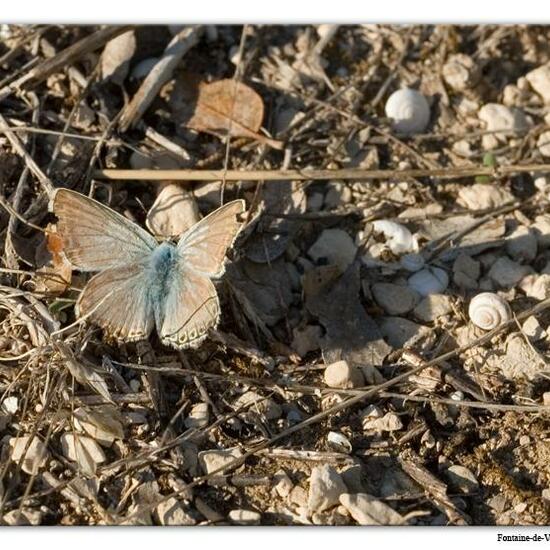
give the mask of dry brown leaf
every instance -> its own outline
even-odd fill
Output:
[[[228,133],[236,137],[245,137],[253,139],[277,149],[282,149],[282,143],[259,134],[264,112],[263,100],[253,89],[232,79],[226,79],[209,83],[199,83],[198,88],[194,93],[194,109],[189,119],[184,122],[187,127],[216,135],[224,135]]]
[[[36,273],[37,277],[36,290],[38,292],[57,295],[65,292],[71,284],[72,274],[72,268],[70,263],[63,254],[63,240],[58,234],[50,230],[46,234],[46,247],[51,256],[51,265],[47,265],[37,269]]]

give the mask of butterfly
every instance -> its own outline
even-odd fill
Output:
[[[167,240],[159,244],[154,236],[117,212],[95,200],[71,190],[57,189],[52,200],[52,209],[57,218],[56,230],[63,240],[63,251],[72,266],[83,272],[99,272],[90,279],[77,300],[75,311],[78,318],[85,317],[103,329],[108,336],[117,340],[129,342],[147,339],[155,326],[162,343],[177,349],[196,347],[205,339],[209,330],[216,327],[220,316],[220,305],[216,289],[211,279],[219,278],[224,274],[226,253],[233,244],[242,226],[237,217],[245,211],[245,204],[243,200],[229,202],[205,217],[182,234],[176,244]]]

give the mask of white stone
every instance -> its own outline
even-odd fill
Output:
[[[537,252],[537,240],[535,232],[529,228],[524,226],[518,226],[506,239],[505,248],[508,255],[514,260],[521,263],[528,263],[535,259]]]
[[[519,286],[527,296],[540,300],[544,300],[550,297],[550,274],[543,274],[539,275],[533,274],[527,276],[520,281]]]
[[[415,307],[414,312],[415,317],[424,322],[433,322],[438,318],[451,312],[452,310],[452,298],[449,296],[441,294],[433,294],[426,297]]]
[[[449,279],[447,273],[442,269],[435,267],[429,267],[417,272],[410,277],[407,282],[409,287],[417,292],[422,296],[428,296],[432,294],[440,294],[444,292],[449,283]]]
[[[545,103],[550,103],[550,62],[527,73],[526,78],[533,89],[541,96]]]
[[[486,130],[491,131],[498,131],[502,130],[504,132],[495,134],[496,139],[506,139],[506,132],[518,132],[525,131],[530,126],[529,121],[525,115],[520,109],[508,107],[504,105],[494,103],[490,103],[483,106],[480,110],[478,115],[481,120],[486,123]]]
[[[418,302],[420,298],[417,292],[405,286],[397,285],[390,283],[374,283],[371,288],[373,296],[377,303],[390,315],[402,315],[413,309]]]
[[[205,474],[209,474],[230,463],[242,456],[242,452],[239,448],[235,447],[233,448],[218,450],[209,450],[200,452],[198,455],[200,465]],[[223,475],[221,471],[219,475]]]
[[[327,464],[313,468],[311,473],[308,497],[308,508],[310,512],[321,512],[330,508],[338,504],[340,495],[346,492],[347,488],[343,480],[340,475],[332,466]]]
[[[381,525],[385,526],[392,525],[401,525],[405,523],[405,519],[397,512],[383,502],[366,493],[351,494],[345,493],[340,496],[340,502],[345,507],[356,522],[361,525]]]
[[[524,277],[532,273],[532,269],[528,266],[523,266],[513,261],[505,255],[496,261],[492,266],[488,274],[489,278],[493,280],[497,285],[503,288],[510,288],[516,285]]]
[[[320,341],[323,333],[322,328],[318,325],[307,325],[306,327],[293,329],[293,339],[291,347],[293,348],[300,357],[304,357],[309,352],[320,350]]]
[[[541,248],[546,248],[550,247],[550,214],[537,215],[534,222],[531,226],[531,228],[535,233],[537,240],[538,246]]]
[[[525,320],[522,326],[523,333],[528,337],[530,341],[535,342],[540,340],[546,337],[546,331],[543,329],[538,320],[533,314]]]
[[[355,243],[348,233],[340,229],[325,229],[317,240],[308,251],[308,255],[316,262],[322,258],[326,258],[330,264],[336,264],[343,272],[354,261],[357,250]]]
[[[476,84],[479,78],[479,70],[474,61],[470,56],[461,53],[451,55],[443,66],[442,71],[442,75],[446,83],[455,90],[460,91],[466,90]]]
[[[364,430],[373,430],[381,432],[385,431],[390,432],[397,431],[403,428],[403,424],[398,415],[394,413],[386,413],[383,417],[379,418],[374,418],[366,417],[362,419],[362,425]]]
[[[265,397],[254,391],[247,391],[237,398],[234,404],[235,409],[248,409],[255,411],[264,416],[268,420],[273,420],[279,418],[283,412],[281,408],[271,397]]]
[[[275,490],[281,498],[285,498],[289,495],[292,490],[294,486],[293,482],[284,470],[280,468],[273,477],[274,487]]]
[[[537,146],[540,153],[545,157],[550,157],[550,131],[546,131],[541,133],[537,141]]]
[[[461,253],[456,259],[453,265],[453,280],[456,285],[462,288],[474,290],[478,287],[477,281],[479,278],[481,272],[480,263],[469,256],[465,254]]]
[[[503,187],[493,184],[476,183],[470,186],[461,186],[458,195],[457,202],[468,209],[475,210],[482,210],[500,207],[514,200],[513,195]]]
[[[195,525],[196,521],[185,511],[181,503],[175,498],[169,498],[169,499],[159,504],[155,510],[155,516],[160,525],[171,526],[180,526]]]
[[[17,508],[5,514],[2,519],[3,519],[6,525],[13,526],[36,526],[41,524],[42,520],[42,515],[40,511],[27,508],[23,508],[19,514],[19,508]]]
[[[25,457],[22,462],[21,469],[25,472],[29,474],[37,473],[40,468],[46,463],[50,455],[44,442],[37,437],[25,436],[11,438],[9,442],[11,449],[11,459],[17,464],[23,456]],[[28,444],[27,452],[24,451]]]
[[[5,398],[2,402],[0,407],[2,411],[8,414],[14,414],[18,411],[19,402],[17,396],[11,396]]]
[[[230,511],[228,516],[231,521],[239,525],[259,525],[261,520],[261,514],[257,512],[249,510],[239,509],[235,509]]]
[[[479,485],[478,481],[472,472],[467,468],[460,465],[451,465],[446,471],[447,476],[451,484],[455,486],[460,491],[464,493],[469,493],[477,491]]]
[[[207,403],[202,402],[194,405],[191,409],[189,414],[185,420],[184,425],[188,428],[201,428],[207,426],[209,421],[209,407]]]
[[[324,373],[324,380],[328,387],[343,389],[349,389],[359,387],[365,384],[362,373],[360,369],[350,365],[345,360],[341,360],[326,366]]]

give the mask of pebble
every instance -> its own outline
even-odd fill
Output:
[[[533,230],[524,226],[519,226],[506,238],[505,247],[506,253],[514,260],[520,263],[528,263],[534,260],[537,254],[537,237]]]
[[[171,498],[161,503],[156,507],[154,514],[159,524],[165,526],[182,526],[195,525],[197,521],[189,515],[184,509],[181,503],[175,498]]]
[[[426,297],[415,307],[414,312],[415,317],[424,322],[433,322],[438,318],[451,312],[452,310],[452,297],[442,294],[433,294]]]
[[[365,364],[360,367],[363,374],[364,379],[367,385],[375,385],[384,382],[385,380],[379,370],[373,365],[369,364]]]
[[[388,315],[402,315],[412,310],[419,301],[419,297],[418,293],[408,287],[389,283],[374,283],[371,288],[372,293],[375,300],[384,310]]]
[[[458,286],[464,289],[469,289],[473,290],[477,289],[478,285],[477,281],[479,278],[481,271],[480,263],[466,254],[460,253],[454,262],[453,267],[453,282]]]
[[[209,421],[209,408],[208,403],[201,402],[194,405],[191,409],[189,414],[184,422],[185,427],[189,429],[194,428],[201,428],[207,426]]]
[[[405,523],[404,518],[394,510],[383,502],[366,493],[353,494],[345,493],[340,496],[340,502],[347,510],[356,522],[361,525],[401,525]]]
[[[324,380],[327,386],[333,388],[346,389],[350,389],[363,386],[364,382],[363,374],[359,368],[349,365],[346,360],[341,360],[326,366],[324,373]]]
[[[228,516],[231,521],[239,525],[259,525],[261,520],[261,514],[257,512],[249,510],[241,509],[234,509],[229,512]]]
[[[543,399],[543,405],[546,406],[550,406],[550,392],[544,392],[542,397]]]
[[[14,462],[18,463],[21,458],[25,456],[20,469],[29,474],[37,473],[39,468],[44,466],[50,455],[44,442],[36,436],[23,436],[11,438],[9,442],[11,449],[11,458]],[[29,443],[29,447],[25,453],[25,449]]]
[[[519,288],[524,291],[527,296],[540,300],[543,300],[550,297],[550,274],[544,274],[538,275],[534,274],[526,276],[519,284]]]
[[[403,424],[398,415],[391,413],[386,413],[383,417],[379,418],[373,418],[369,417],[363,418],[362,422],[362,426],[364,430],[373,430],[382,432],[385,431],[390,432],[397,431],[403,428]]]
[[[546,337],[546,332],[540,324],[538,319],[533,315],[525,320],[522,326],[522,331],[527,337],[530,341],[535,342],[540,340]]]
[[[536,217],[534,223],[530,226],[535,233],[537,243],[540,248],[546,248],[550,247],[550,214],[543,214]]]
[[[537,146],[540,153],[545,157],[550,157],[550,131],[545,131],[539,135],[537,142]]]
[[[262,415],[268,420],[278,419],[282,413],[282,409],[272,398],[268,397],[267,398],[254,391],[247,391],[237,398],[234,404],[235,409],[246,408],[251,408],[251,410],[256,411]]]
[[[527,275],[532,274],[532,268],[528,266],[523,266],[512,260],[506,256],[502,256],[492,266],[488,274],[489,278],[501,288],[509,288],[513,287],[523,279]]]
[[[497,208],[509,202],[514,200],[514,196],[507,190],[500,186],[493,184],[476,183],[470,186],[464,186],[459,189],[457,202],[468,209],[475,210],[482,210],[486,209]]]
[[[340,432],[330,431],[327,435],[327,446],[333,450],[337,452],[345,453],[349,454],[353,451],[352,445],[350,441],[345,435]]]
[[[519,442],[520,446],[527,446],[531,444],[531,438],[527,435],[523,435],[519,438]]]
[[[327,183],[328,190],[324,198],[324,204],[325,208],[330,209],[336,208],[350,202],[352,199],[352,192],[349,186],[337,181],[331,181]]]
[[[211,450],[201,451],[198,455],[199,463],[205,474],[209,474],[222,467],[223,466],[232,462],[236,459],[242,456],[242,452],[239,448],[235,447],[234,448],[215,450]],[[219,475],[223,475],[221,471]]]
[[[480,76],[480,72],[475,62],[470,56],[461,53],[451,55],[441,69],[443,78],[448,85],[455,90],[459,91],[463,91],[473,87],[478,81]]]
[[[357,463],[343,468],[340,474],[346,486],[349,493],[358,493],[365,492],[365,488],[362,480],[363,474],[363,469],[361,464]]]
[[[346,493],[347,489],[345,484],[339,473],[331,465],[326,464],[313,468],[309,481],[308,504],[308,508],[310,512],[321,512],[337,505],[341,494]]]
[[[430,329],[407,319],[400,317],[385,317],[380,320],[380,329],[383,335],[386,339],[389,345],[397,349],[409,346],[413,346],[417,341],[430,332]]]
[[[307,507],[308,499],[308,492],[304,488],[297,485],[291,491],[288,498],[289,502],[297,506],[305,508]]]
[[[489,362],[499,369],[507,379],[524,379],[533,380],[539,376],[544,367],[542,360],[537,355],[532,348],[519,333],[511,333],[506,340],[506,355],[499,357],[491,357]]]
[[[317,262],[322,258],[326,258],[330,264],[337,265],[343,273],[354,260],[357,252],[357,247],[348,233],[340,229],[325,229],[315,243],[308,249],[308,254],[313,260]]]
[[[320,341],[323,335],[323,329],[318,325],[307,325],[306,327],[293,329],[293,340],[291,346],[298,355],[303,358],[310,352],[320,350]]]
[[[490,149],[495,148],[499,142],[506,139],[506,131],[511,132],[520,132],[525,130],[530,126],[529,121],[525,115],[520,109],[494,103],[490,103],[483,106],[480,110],[478,114],[480,120],[486,123],[486,131],[493,131],[504,130],[495,134],[487,134],[482,137],[482,143],[485,149]]]
[[[544,488],[541,494],[542,497],[545,501],[550,502],[550,489],[548,488],[545,489]]]
[[[399,255],[409,253],[416,253],[418,250],[418,243],[416,239],[409,230],[408,228],[401,224],[388,220],[376,220],[371,223],[375,233],[382,233],[386,239],[385,244],[395,255]]]
[[[532,88],[541,96],[545,103],[550,103],[550,62],[529,72],[525,76]]]
[[[18,408],[18,398],[14,396],[11,396],[4,399],[1,404],[0,409],[4,412],[8,414],[14,414],[17,412]]]
[[[274,488],[280,497],[285,498],[289,495],[292,490],[294,486],[293,482],[287,474],[285,470],[281,469],[273,475]]]
[[[42,520],[42,515],[40,511],[27,508],[23,508],[20,513],[18,508],[6,513],[2,518],[5,523],[10,526],[36,526],[41,524]]]
[[[307,196],[307,211],[313,212],[320,211],[323,206],[324,199],[324,195],[319,192],[314,192]]]
[[[432,294],[440,294],[444,292],[449,283],[449,279],[447,273],[442,269],[435,267],[429,267],[417,272],[410,277],[407,282],[408,286],[417,292],[422,296],[428,296]]]
[[[479,485],[478,481],[472,472],[466,467],[459,465],[452,465],[446,470],[446,474],[452,487],[463,493],[471,493],[477,491]]]

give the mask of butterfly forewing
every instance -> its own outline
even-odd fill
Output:
[[[57,230],[63,239],[63,250],[69,261],[78,269],[84,271],[97,271],[141,261],[158,245],[153,236],[117,212],[88,197],[67,189],[58,189],[53,200],[53,210],[58,219]]]
[[[150,292],[149,272],[142,263],[133,263],[127,265],[105,270],[91,278],[78,299],[76,310],[78,317],[88,316],[91,321],[103,328],[109,336],[121,341],[135,341],[146,339],[154,327],[153,308]]]
[[[215,327],[219,321],[220,311],[219,302],[216,290],[210,279],[184,267],[179,265],[179,271],[173,279],[165,298],[163,306],[163,312],[162,327],[157,327],[162,343],[180,349],[197,346],[206,336],[208,330]]]
[[[177,246],[181,261],[185,267],[210,277],[218,277],[223,274],[225,257],[228,250],[232,245],[242,225],[236,217],[244,212],[245,204],[243,200],[236,200],[224,205],[201,220],[182,235]]]

